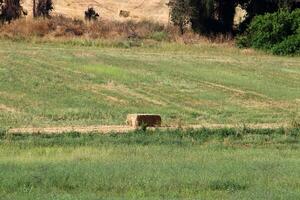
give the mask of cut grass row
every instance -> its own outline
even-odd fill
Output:
[[[286,123],[299,116],[300,100],[300,59],[296,57],[277,57],[257,52],[243,51],[225,44],[221,45],[209,44],[186,45],[170,43],[160,43],[153,45],[127,49],[110,46],[109,43],[90,44],[91,46],[81,45],[75,41],[63,44],[54,42],[50,43],[14,42],[2,40],[0,44],[0,55],[1,59],[0,68],[0,123],[2,127],[84,125],[123,124],[125,117],[128,113],[157,113],[161,114],[166,124],[175,124],[180,121],[187,124],[216,123],[226,124],[251,123]]]

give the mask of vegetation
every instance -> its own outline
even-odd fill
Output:
[[[300,199],[300,98],[300,57],[278,57],[246,49],[237,49],[231,42],[216,44],[185,29],[190,24],[195,31],[211,36],[222,35],[234,35],[233,20],[235,7],[239,4],[249,13],[238,31],[248,31],[239,41],[240,45],[271,51],[280,55],[298,53],[300,45],[299,5],[296,1],[276,0],[175,0],[171,2],[171,20],[180,28],[180,33],[173,28],[150,22],[128,22],[95,21],[100,16],[91,6],[85,13],[85,19],[94,23],[57,16],[49,17],[53,7],[52,0],[33,0],[33,16],[44,16],[33,20],[22,19],[10,22],[25,13],[17,0],[0,0],[0,19],[4,25],[0,29],[0,199],[294,199]],[[11,127],[54,127],[123,124],[127,113],[157,113],[162,115],[164,126],[179,126],[178,130],[157,130],[147,131],[145,127],[127,134],[114,134],[100,135],[96,134],[66,133],[59,135],[27,134],[10,134],[7,130]],[[186,124],[232,124],[238,128],[184,130],[179,128]],[[265,123],[266,129],[254,129],[246,123]],[[274,128],[274,124],[289,124],[288,128]],[[269,12],[274,14],[258,16]]]
[[[4,24],[0,29],[0,199],[293,199],[300,199],[300,109],[300,57],[278,57],[246,49],[237,49],[231,42],[216,44],[185,29],[190,24],[194,30],[213,36],[218,34],[235,35],[233,28],[234,8],[239,4],[248,11],[248,16],[239,29],[243,33],[243,26],[253,20],[245,35],[238,42],[244,46],[267,50],[281,55],[299,52],[299,6],[296,1],[274,0],[175,0],[172,5],[171,20],[180,28],[181,36],[175,28],[149,22],[114,22],[102,20],[89,23],[60,16],[49,17],[53,7],[51,0],[37,0],[37,6],[33,3],[34,16],[44,16],[33,20],[12,20],[20,17],[23,11],[18,0],[0,0],[0,19]],[[12,134],[7,131],[10,127],[54,127],[123,124],[127,113],[157,113],[162,115],[164,126],[178,126],[178,130],[157,130],[147,131],[145,127],[127,134],[114,134],[100,135],[96,134],[66,133],[59,135],[27,134]],[[184,130],[179,128],[186,124],[232,124],[238,128]],[[100,16],[92,7],[84,13],[88,21],[96,19]],[[266,129],[254,129],[246,123],[265,123]],[[255,15],[278,11],[281,7],[288,10],[262,16]],[[274,124],[289,124],[288,128],[274,128]]]
[[[182,29],[183,25],[189,24],[190,23],[195,31],[211,36],[219,33],[232,35],[234,32],[238,32],[243,33],[250,23],[254,17],[258,15],[262,15],[268,13],[272,13],[284,9],[291,11],[295,10],[296,8],[300,8],[300,2],[296,0],[232,0],[228,1],[220,0],[172,0],[169,4],[171,8],[171,20]],[[236,8],[239,4],[247,13],[246,18],[239,26],[236,31],[233,25]]]
[[[0,45],[0,54],[1,58],[0,67],[0,124],[4,127],[43,126],[87,125],[104,124],[123,124],[128,113],[160,113],[166,125],[177,125],[179,121],[190,124],[213,123],[231,124],[254,123],[289,123],[293,118],[299,117],[300,75],[300,58],[278,57],[258,52],[239,50],[228,44],[213,44],[205,42],[193,45],[186,45],[178,43],[157,43],[151,40],[146,40],[133,44],[129,41],[125,43],[124,40],[108,41],[79,39],[75,40],[55,40],[51,43],[37,40],[29,42],[1,40]]]
[[[96,40],[97,39],[124,40],[134,37],[138,39],[155,39],[168,41],[170,39],[174,40],[179,34],[175,33],[174,28],[168,28],[160,24],[147,21],[134,22],[132,21],[120,22],[103,20],[99,21],[95,21],[92,23],[86,23],[82,20],[74,19],[61,16],[55,16],[45,19],[41,19],[41,18],[33,20],[27,19],[21,19],[13,22],[13,23],[0,27],[0,37],[6,39],[18,40],[22,39],[27,41],[41,38],[50,41],[59,38],[63,38],[67,40],[71,38],[76,37],[80,39],[85,38]],[[196,34],[190,35],[196,38]]]
[[[212,35],[217,33],[230,34],[233,32],[233,21],[235,13],[235,9],[239,2],[238,0],[232,0],[228,1],[220,0],[190,0],[194,12],[192,14],[191,23],[194,30],[202,33]]]
[[[300,2],[297,0],[241,0],[240,2],[243,8],[246,10],[247,14],[245,21],[240,25],[239,30],[240,28],[240,33],[244,32],[255,16],[260,15],[264,15],[264,14],[277,12],[281,10],[287,10],[290,12],[298,8],[300,8]]]
[[[280,55],[287,55],[300,54],[300,34],[295,35],[291,36],[290,36],[280,43],[274,46],[271,50],[273,54]]]
[[[178,26],[182,35],[184,34],[184,30],[189,23],[190,23],[192,12],[192,8],[190,5],[190,0],[175,0],[171,5],[170,3],[171,9],[171,19],[174,24],[174,25]]]
[[[3,135],[0,139],[0,191],[2,199],[193,199],[197,198],[212,199],[299,199],[300,163],[299,157],[300,149],[300,139],[299,130],[271,130],[227,129],[213,130],[203,129],[198,131],[192,130],[185,132],[179,131],[172,131],[136,132],[124,135],[109,134],[105,135],[70,133],[62,135],[34,135],[30,136],[18,135]]]
[[[6,22],[10,23],[12,20],[20,18],[22,15],[26,15],[27,13],[23,8],[21,5],[21,1],[19,0],[0,0],[0,21],[3,25],[4,22]]]
[[[256,17],[251,23],[247,31],[247,33],[238,40],[238,44],[243,47],[253,47],[258,49],[262,49],[271,51],[276,54],[286,55],[287,54],[295,54],[300,53],[300,8],[292,12],[287,11],[280,11],[272,14],[268,14]]]
[[[37,16],[41,16],[45,18],[48,17],[50,17],[50,13],[54,8],[53,9],[53,4],[52,0],[38,0],[38,3],[36,8],[36,12]]]
[[[100,15],[97,13],[93,7],[89,7],[85,12],[85,20],[91,21],[92,20],[96,20],[98,19]]]

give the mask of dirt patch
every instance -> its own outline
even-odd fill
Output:
[[[284,128],[288,127],[288,124],[286,123],[281,123],[283,124],[277,123],[268,123],[250,124],[209,124],[203,123],[205,124],[197,125],[193,125],[187,126],[187,127],[195,129],[206,128],[216,129],[223,128],[238,128],[245,127],[253,129],[275,129],[284,127]]]
[[[117,126],[85,126],[87,127],[81,126],[59,127],[36,128],[14,128],[9,130],[8,132],[13,134],[20,133],[27,134],[25,133],[33,134],[37,134],[41,133],[46,134],[56,134],[72,132],[89,133],[100,133],[104,134],[111,133],[124,133],[132,131],[136,130],[134,129],[136,128],[129,126],[119,126],[115,125]]]
[[[0,111],[8,112],[15,113],[16,113],[20,111],[16,111],[18,110],[12,107],[6,106],[8,105],[0,104]]]
[[[111,126],[82,126],[62,127],[58,127],[36,128],[13,128],[8,130],[8,133],[13,134],[41,134],[39,133],[46,134],[60,134],[72,132],[87,133],[98,133],[102,134],[117,133],[127,133],[136,130],[136,127],[121,125],[115,125]],[[273,129],[280,128],[284,127],[285,129],[289,125],[286,123],[281,124],[277,123],[250,124],[239,125],[233,124],[207,124],[206,123],[199,125],[190,125],[179,127],[185,130],[192,128],[195,129],[208,128],[212,129],[229,128],[237,128],[244,127],[255,129]],[[160,130],[174,130],[179,128],[176,126],[170,126],[168,127],[163,127],[157,128]]]
[[[125,19],[120,15],[120,10],[130,11],[130,16],[126,17],[129,19],[134,19],[133,16],[138,20],[148,19],[163,23],[168,23],[169,17],[169,9],[166,4],[169,0],[153,0],[149,1],[141,0],[128,0],[124,1],[116,0],[88,0],[84,1],[76,0],[54,0],[55,10],[54,8],[53,14],[63,15],[75,18],[84,18],[83,11],[90,6],[94,6],[95,10],[100,12],[101,18],[105,19],[109,19],[121,21]],[[24,0],[23,3],[24,8],[28,11],[30,18],[32,14],[32,0]]]

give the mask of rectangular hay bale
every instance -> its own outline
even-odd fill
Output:
[[[160,115],[152,114],[129,114],[128,116],[127,114],[127,119],[126,121],[128,125],[135,127],[145,126],[148,127],[160,127],[162,122],[161,116]]]

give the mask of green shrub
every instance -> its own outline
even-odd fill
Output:
[[[236,45],[240,48],[247,48],[251,47],[251,44],[250,37],[246,36],[239,36],[236,41]]]
[[[237,37],[237,46],[242,47],[252,47],[257,49],[261,49],[265,50],[270,51],[275,54],[285,55],[299,53],[299,47],[300,25],[300,8],[290,13],[290,12],[283,10],[281,10],[275,13],[270,14],[270,13],[263,15],[255,17],[248,28],[245,35]]]
[[[282,42],[275,45],[273,47],[271,50],[273,54],[280,55],[298,54],[300,54],[300,34],[296,35],[291,36],[284,40]]]
[[[190,0],[174,0],[171,2],[170,0],[171,11],[170,15],[171,19],[175,26],[178,26],[181,34],[183,35],[186,27],[190,23],[193,12],[193,8],[192,8]]]

